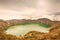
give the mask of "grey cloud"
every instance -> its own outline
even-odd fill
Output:
[[[6,5],[10,6],[8,5],[12,6],[10,5],[19,6],[24,6],[31,7],[35,7],[35,4],[37,0],[0,0],[0,4],[8,6]]]

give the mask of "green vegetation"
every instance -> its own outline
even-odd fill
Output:
[[[19,25],[14,25],[8,28],[6,31],[8,34],[12,34],[17,36],[22,35],[24,35],[30,31],[37,31],[47,33],[50,28],[49,29],[50,25],[42,23],[37,23],[25,22],[26,23],[17,24]]]
[[[52,25],[41,23],[33,23],[29,22],[25,22],[21,24],[16,24],[19,25],[25,25],[34,24],[38,24],[40,26],[47,28],[48,28]]]

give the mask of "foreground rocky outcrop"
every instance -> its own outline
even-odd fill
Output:
[[[48,33],[43,33],[35,31],[31,31],[29,32],[25,35],[19,38],[22,40],[60,40],[60,23],[56,23],[55,25],[54,23]]]
[[[29,20],[31,19],[27,20],[23,19],[24,20],[19,20],[13,19],[15,20],[11,20],[3,21],[5,20],[0,20],[0,40],[60,40],[60,21],[52,21],[48,19],[44,18],[43,19],[33,20]],[[26,34],[23,36],[17,37],[14,35],[7,34],[5,31],[7,28],[13,26],[11,25],[15,25],[20,24],[25,22],[29,22],[36,23],[37,22],[49,24],[51,25],[50,29],[51,28],[48,33],[43,33],[35,31],[31,31]]]

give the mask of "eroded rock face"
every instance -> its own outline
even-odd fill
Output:
[[[60,26],[58,26],[59,27],[55,26],[55,24],[54,25],[52,25],[52,27],[48,33],[41,33],[42,32],[32,31],[27,33],[26,35],[24,35],[23,37],[20,37],[22,40],[26,39],[26,40],[60,40]],[[56,25],[59,25],[58,23]],[[54,28],[53,26],[55,26]],[[57,27],[57,28],[56,27]]]
[[[10,24],[10,26],[20,24],[26,22],[26,20],[24,19],[20,20],[15,19],[11,20],[7,20],[6,22]]]
[[[5,29],[9,27],[7,26],[9,26],[7,22],[3,20],[0,20],[0,29],[6,30]]]
[[[31,31],[29,32],[25,35],[22,37],[21,38],[22,40],[26,39],[24,40],[41,40],[45,39],[46,34],[39,32],[35,31]]]
[[[27,20],[23,19],[22,20],[18,20],[16,19],[4,21],[5,20],[0,20],[0,28],[2,29],[6,29],[10,26],[20,24],[26,22],[38,23],[37,22],[48,24],[52,24],[52,21],[48,19],[44,18],[36,20],[29,20],[31,19]],[[47,21],[46,22],[46,20],[47,20]]]
[[[17,37],[13,35],[9,35],[9,34],[5,33],[5,30],[1,30],[9,27],[9,26],[11,26],[12,24],[15,25],[23,22],[27,22],[23,20],[23,21],[21,21],[20,20],[18,21],[16,20],[15,21],[13,20],[13,21],[9,21],[9,22],[8,21],[2,21],[2,20],[0,20],[0,26],[2,27],[0,28],[0,38],[1,40],[60,40],[60,22],[57,22],[57,21],[53,21],[53,24],[51,24],[52,25],[51,28],[48,33],[41,33],[41,32],[37,32],[37,31],[31,31],[29,32],[23,36]],[[44,21],[41,20],[43,23],[44,21],[47,22],[45,21],[46,19]],[[52,22],[49,19],[50,23]],[[28,21],[32,22],[31,20]],[[36,21],[33,21],[33,22],[36,22]],[[16,24],[14,24],[15,22]],[[40,20],[40,19],[39,19]],[[47,20],[48,21],[48,20]],[[12,23],[11,23],[12,22]]]
[[[16,19],[10,20],[5,21],[11,24],[9,25],[13,25],[20,24],[26,22],[37,23],[38,22],[47,24],[51,24],[52,22],[52,21],[46,18],[43,18],[35,20],[27,19],[29,20],[21,19],[23,20],[18,19],[18,20]]]

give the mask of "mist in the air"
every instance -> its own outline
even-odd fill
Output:
[[[31,16],[33,19],[44,18],[48,18],[52,20],[54,19],[54,14],[59,13],[60,13],[60,1],[58,0],[0,0],[0,19],[4,19],[8,20],[9,19],[30,19]],[[58,16],[55,17],[59,19],[57,20],[60,20],[58,17],[60,16],[59,14]]]

